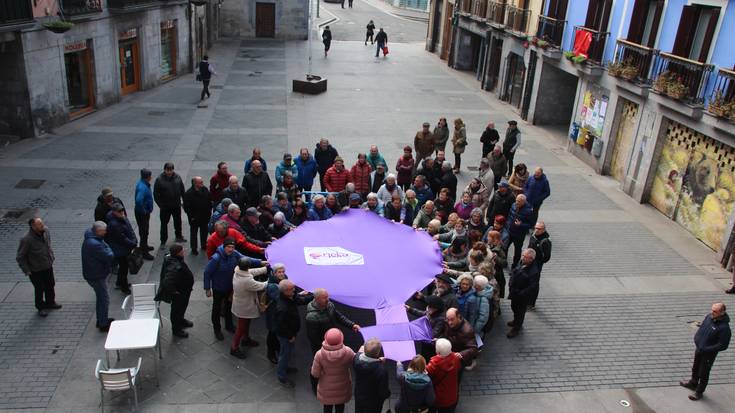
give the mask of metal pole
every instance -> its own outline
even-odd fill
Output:
[[[319,18],[320,18],[319,10],[320,6],[320,0],[317,0],[317,4],[316,17]]]
[[[308,62],[308,70],[307,75],[312,75],[312,4],[311,0],[309,1],[308,22],[308,41],[309,45],[308,49],[309,53]]]

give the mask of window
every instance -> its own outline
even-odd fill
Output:
[[[653,48],[655,45],[658,29],[662,14],[664,5],[664,0],[636,0],[634,6],[627,38],[628,41]]]
[[[565,20],[566,16],[567,6],[568,0],[548,0],[548,8],[546,9],[544,14],[549,17],[559,20]]]
[[[611,11],[612,0],[590,0],[585,22],[585,27],[596,30],[600,32],[606,32]]]
[[[679,25],[672,52],[675,55],[704,63],[707,59],[718,21],[721,8],[695,4],[683,7]]]

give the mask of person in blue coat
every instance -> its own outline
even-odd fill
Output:
[[[118,266],[116,285],[124,294],[129,295],[131,292],[127,277],[128,275],[128,257],[137,244],[137,239],[131,224],[125,215],[124,208],[121,204],[113,204],[111,211],[107,215],[108,228],[107,229],[107,242],[112,250]]]
[[[520,260],[524,241],[529,230],[533,225],[532,221],[533,211],[527,201],[527,197],[523,194],[519,194],[516,198],[516,202],[512,206],[506,224],[504,231],[508,233],[509,244],[514,245],[514,254],[511,268],[514,268]]]
[[[104,240],[107,232],[107,224],[102,221],[96,221],[91,228],[86,230],[84,236],[84,241],[81,249],[82,269],[83,278],[91,286],[95,293],[96,299],[96,308],[97,328],[104,332],[108,331],[110,324],[114,319],[108,317],[109,297],[107,289],[107,277],[110,273],[114,254],[111,248]]]
[[[267,171],[267,166],[266,162],[262,157],[260,148],[255,148],[253,149],[251,158],[246,160],[244,166],[244,172],[245,174],[249,173],[252,167],[252,161],[256,160],[260,161],[262,167],[262,171]]]
[[[332,217],[332,213],[330,209],[326,207],[325,201],[325,197],[322,195],[316,195],[313,200],[313,203],[307,214],[307,221],[317,221],[326,220]]]
[[[541,167],[537,167],[534,173],[526,182],[524,186],[524,193],[527,197],[527,201],[530,205],[533,211],[531,225],[533,225],[537,222],[540,208],[545,199],[550,196],[550,187],[549,182]]]
[[[151,188],[152,172],[147,169],[140,169],[140,180],[136,183],[135,192],[135,201],[134,214],[140,238],[139,243],[140,248],[143,253],[143,258],[149,260],[155,259],[149,252],[155,248],[148,246],[149,226],[150,216],[153,211],[154,201]]]
[[[275,175],[276,182],[278,187],[281,187],[283,184],[283,175],[285,171],[290,171],[295,181],[298,179],[298,169],[296,165],[292,159],[292,155],[288,153],[283,155],[283,160],[276,166]]]
[[[295,175],[295,182],[301,191],[311,191],[313,186],[314,180],[319,169],[315,159],[312,157],[307,148],[301,148],[299,157],[296,158],[295,163],[298,171],[298,175]],[[306,200],[309,201],[310,197],[307,195]]]

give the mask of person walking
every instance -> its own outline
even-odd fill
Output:
[[[494,149],[495,145],[499,143],[500,137],[498,132],[493,121],[490,121],[483,132],[481,136],[480,140],[482,144],[482,158],[486,158],[489,153]]]
[[[408,364],[408,368],[406,371],[402,362],[396,362],[396,377],[399,383],[400,389],[400,393],[399,398],[395,405],[396,413],[409,413],[422,411],[433,406],[435,399],[434,387],[431,380],[426,371],[426,359],[421,355],[415,355]]]
[[[125,215],[123,206],[119,204],[114,204],[107,217],[108,224],[106,240],[114,254],[115,260],[118,265],[116,288],[120,289],[125,295],[131,294],[130,285],[128,282],[128,258],[132,251],[136,246],[138,242],[131,224]]]
[[[152,172],[147,169],[141,169],[140,174],[140,179],[137,183],[135,189],[135,200],[134,215],[140,238],[139,243],[139,247],[142,253],[142,257],[147,260],[153,260],[154,258],[150,253],[154,248],[148,245],[149,228],[150,216],[153,211],[153,195],[151,190]]]
[[[168,161],[164,166],[164,170],[155,181],[153,193],[154,199],[160,210],[160,218],[161,224],[160,233],[161,249],[164,249],[168,238],[168,226],[169,220],[173,217],[175,235],[177,243],[183,243],[187,240],[182,236],[181,213],[181,206],[182,198],[185,192],[184,184],[180,176],[174,170],[174,164]]]
[[[214,175],[210,179],[209,191],[213,208],[215,207],[224,199],[223,192],[229,185],[229,180],[232,175],[228,170],[228,164],[225,162],[219,162],[217,165],[217,170]]]
[[[455,159],[454,170],[455,174],[459,174],[461,167],[461,156],[464,152],[467,145],[466,129],[464,123],[461,118],[454,119],[454,131],[452,139],[453,151]]]
[[[305,292],[297,294],[295,285],[289,279],[283,279],[278,283],[279,295],[276,305],[275,321],[276,329],[276,333],[280,347],[278,356],[277,371],[277,377],[280,384],[288,388],[294,388],[294,383],[288,377],[288,373],[295,373],[297,369],[288,366],[292,354],[294,350],[296,337],[301,327],[301,320],[298,308],[299,305],[305,305],[312,300],[312,296]]]
[[[713,304],[711,308],[711,312],[705,316],[698,329],[694,337],[695,348],[694,359],[692,367],[692,375],[689,381],[681,381],[680,385],[695,392],[687,397],[693,401],[701,399],[708,383],[711,370],[718,353],[727,349],[731,339],[731,330],[729,324],[730,320],[729,316],[726,312],[726,307],[724,303],[719,302]]]
[[[505,138],[502,145],[503,149],[503,154],[507,160],[508,166],[507,171],[513,171],[513,161],[516,151],[521,145],[521,133],[517,126],[517,121],[511,119],[508,123],[508,129],[507,127]]]
[[[348,0],[349,9],[350,8],[354,7],[353,6],[353,0]]]
[[[371,46],[374,42],[373,35],[374,35],[375,25],[373,21],[374,20],[370,20],[368,24],[366,26],[366,34],[365,43],[363,44],[367,45],[368,38],[370,40],[371,44]]]
[[[459,379],[459,373],[462,367],[461,363],[461,359],[458,353],[452,351],[452,343],[448,340],[444,338],[438,338],[435,343],[436,355],[432,357],[426,369],[434,387],[435,396],[434,407],[428,410],[433,413],[454,413],[458,401]]]
[[[102,221],[95,221],[92,227],[86,230],[84,234],[84,241],[81,248],[82,268],[82,275],[85,280],[95,292],[96,300],[96,327],[102,332],[107,332],[113,319],[108,317],[109,295],[107,288],[107,278],[110,273],[114,256],[113,252],[109,245],[105,242],[105,238],[107,231],[107,224]]]
[[[213,298],[211,316],[214,334],[217,339],[221,341],[225,339],[221,331],[221,326],[220,317],[224,317],[225,321],[225,329],[231,333],[235,332],[232,316],[231,307],[232,303],[230,297],[233,290],[233,278],[234,270],[240,259],[245,256],[235,250],[235,241],[229,238],[224,241],[222,246],[218,247],[215,253],[209,261],[204,269],[203,284],[207,298]]]
[[[379,57],[379,54],[382,50],[383,54],[383,57],[385,57],[387,53],[385,48],[387,47],[388,39],[387,35],[381,26],[378,33],[375,37],[375,41],[377,44],[376,54],[375,57]]]
[[[538,269],[535,264],[536,254],[533,249],[528,248],[522,252],[521,262],[514,266],[511,272],[511,276],[509,282],[509,292],[508,297],[511,301],[511,308],[513,312],[513,319],[506,324],[512,329],[506,334],[509,339],[517,336],[523,325],[528,304],[534,292],[538,287],[539,277]]]
[[[446,145],[449,139],[449,130],[447,125],[447,121],[445,117],[441,117],[433,131],[434,140],[435,146],[435,155],[440,151],[445,151]]]
[[[33,218],[28,221],[29,231],[20,241],[17,251],[16,260],[23,273],[28,276],[34,288],[34,303],[39,316],[46,317],[48,309],[59,309],[63,307],[55,301],[55,283],[53,265],[55,258],[48,229],[44,224],[41,218]]]
[[[186,338],[190,335],[184,329],[193,327],[193,323],[185,318],[185,315],[194,283],[194,275],[184,260],[185,254],[185,248],[180,244],[175,244],[169,247],[169,252],[164,259],[161,271],[159,292],[156,298],[159,301],[165,301],[170,303],[170,319],[172,327],[172,335],[181,338]]]
[[[202,251],[206,251],[206,243],[208,235],[208,224],[211,214],[211,204],[210,200],[211,196],[208,190],[204,185],[203,179],[196,175],[192,180],[192,185],[185,193],[183,197],[183,206],[184,210],[187,215],[190,228],[191,255],[198,255],[198,245]]]
[[[549,182],[541,167],[537,167],[534,172],[534,174],[527,179],[524,185],[524,194],[526,195],[527,199],[533,210],[531,221],[533,225],[537,222],[540,209],[544,200],[550,196],[550,187]]]
[[[330,328],[323,336],[321,347],[315,354],[311,368],[311,376],[318,380],[317,391],[317,398],[323,405],[323,413],[344,413],[345,405],[352,397],[352,378],[350,372],[350,367],[355,356],[354,350],[344,345],[344,335],[338,328]]]
[[[331,44],[332,36],[329,26],[325,26],[325,27],[322,33],[322,41],[324,45],[324,55],[326,59]]]
[[[539,221],[535,223],[534,231],[529,240],[527,248],[533,249],[536,253],[535,264],[538,267],[539,279],[543,268],[543,265],[549,261],[551,257],[552,246],[552,242],[543,221]],[[531,311],[535,310],[535,305],[539,292],[540,285],[537,285],[529,300],[528,310]]]
[[[231,346],[230,354],[241,359],[246,358],[246,354],[240,349],[242,345],[249,347],[256,347],[260,344],[251,338],[249,333],[252,320],[259,318],[260,314],[258,292],[266,289],[268,281],[259,281],[255,278],[265,278],[268,271],[267,262],[244,257],[239,260],[233,276],[232,314],[237,318],[237,326]]]
[[[383,350],[381,342],[375,338],[371,338],[360,349],[355,356],[353,362],[354,378],[355,376],[354,387],[355,413],[381,413],[384,402],[390,395],[388,372],[384,365],[384,359],[381,355]]]
[[[205,94],[208,99],[210,96],[209,86],[212,76],[217,74],[214,68],[208,59],[209,59],[207,55],[204,55],[202,61],[198,65],[198,70],[197,77],[202,81],[203,87],[200,98],[202,102],[205,98]]]

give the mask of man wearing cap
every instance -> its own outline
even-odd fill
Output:
[[[63,307],[55,301],[55,283],[53,270],[54,254],[50,242],[50,237],[48,229],[40,218],[32,218],[28,221],[29,231],[20,241],[16,256],[16,260],[23,273],[28,276],[34,288],[35,306],[40,317],[47,317],[46,309],[59,309]]]
[[[133,229],[128,219],[125,215],[124,208],[119,204],[113,204],[112,208],[107,217],[108,226],[107,231],[106,240],[113,252],[115,260],[118,264],[118,270],[116,284],[116,288],[120,289],[124,294],[129,295],[131,292],[127,277],[128,275],[128,257],[138,242]]]
[[[454,282],[448,274],[442,272],[436,275],[434,281],[434,290],[431,295],[438,297],[443,301],[445,309],[454,308],[459,308],[459,303],[452,288]],[[416,297],[425,300],[423,293],[417,293]]]
[[[350,173],[345,168],[343,159],[338,156],[334,159],[334,163],[326,172],[324,178],[324,186],[327,192],[341,192],[351,180]]]
[[[500,138],[499,134],[497,130],[493,121],[490,121],[485,129],[482,134],[480,140],[482,144],[482,157],[485,158],[493,149],[495,145],[499,142]]]
[[[521,133],[517,126],[517,121],[511,119],[508,123],[508,127],[506,133],[505,138],[502,145],[503,149],[503,154],[507,160],[508,166],[507,171],[513,171],[513,161],[516,151],[521,145]]]
[[[298,169],[296,165],[293,161],[292,156],[289,152],[283,155],[283,159],[277,166],[275,172],[275,177],[278,188],[283,185],[283,178],[284,172],[290,171],[295,181],[298,177]]]
[[[241,221],[241,228],[248,238],[254,239],[265,243],[269,243],[274,239],[264,226],[260,224],[260,219],[259,221],[260,214],[257,209],[253,207],[249,207],[245,212],[245,217]]]
[[[185,192],[184,184],[180,176],[174,170],[174,164],[168,161],[164,166],[164,170],[155,181],[153,193],[154,199],[160,210],[160,218],[161,224],[160,233],[161,249],[164,249],[168,238],[168,224],[171,218],[173,217],[176,242],[182,243],[186,242],[182,234],[181,213],[181,206],[182,198]]]
[[[502,151],[502,147],[500,144],[496,144],[492,151],[486,158],[489,162],[489,168],[493,171],[494,177],[494,188],[497,189],[498,184],[502,178],[506,176],[508,163]]]
[[[414,165],[414,172],[417,167],[419,162],[426,158],[431,156],[434,152],[435,144],[435,139],[433,134],[430,130],[430,122],[424,122],[421,130],[416,133],[414,140],[414,149],[416,152],[416,159],[417,161]]]
[[[247,194],[247,205],[241,205],[241,209],[247,206],[258,206],[260,201],[264,195],[272,195],[273,187],[269,175],[263,170],[261,162],[253,159],[251,169],[243,178],[242,185]]]
[[[95,221],[101,221],[105,222],[108,213],[111,209],[112,205],[117,203],[124,206],[123,202],[119,198],[115,197],[111,188],[106,187],[101,190],[101,195],[97,199],[97,204],[94,211],[94,215]]]
[[[201,246],[202,251],[206,249],[206,241],[208,234],[208,224],[211,214],[211,209],[210,194],[208,190],[204,185],[203,179],[196,175],[192,180],[192,186],[188,189],[184,195],[183,202],[184,210],[187,215],[190,228],[191,255],[198,255],[198,246]]]
[[[151,189],[152,172],[147,169],[141,169],[140,174],[140,179],[137,183],[135,189],[135,203],[134,214],[140,238],[139,243],[143,258],[147,260],[152,260],[155,258],[148,252],[155,248],[148,246],[149,226],[150,216],[153,211],[153,197]]]
[[[500,216],[507,217],[513,204],[515,201],[514,193],[511,191],[507,180],[502,179],[497,190],[490,199],[486,213],[486,222],[492,222],[496,216]]]

